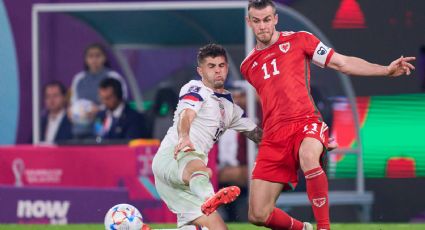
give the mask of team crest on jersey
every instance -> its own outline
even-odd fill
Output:
[[[198,93],[200,91],[201,87],[197,86],[190,86],[188,90],[188,92]]]
[[[289,42],[285,42],[285,43],[279,45],[279,49],[284,53],[287,53],[288,52],[290,48],[290,44]]]

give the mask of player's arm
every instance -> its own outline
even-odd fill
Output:
[[[177,130],[178,128],[178,134],[179,140],[177,145],[175,148],[174,155],[175,159],[178,153],[179,152],[185,150],[185,151],[194,150],[194,146],[190,139],[189,132],[190,134],[190,128],[193,121],[196,116],[196,112],[194,110],[186,108],[180,113],[180,117],[178,123]]]
[[[263,135],[263,130],[259,127],[257,125],[257,127],[253,129],[255,130],[242,132],[242,134],[246,136],[249,139],[258,144],[260,143]],[[328,147],[327,151],[331,151],[337,148],[338,148],[338,144],[335,139],[335,138],[330,137],[328,143]]]
[[[410,62],[415,60],[415,57],[401,57],[397,59],[392,62],[387,66],[371,63],[363,59],[357,57],[347,56],[335,52],[332,56],[327,66],[338,71],[348,75],[359,76],[384,76],[397,77],[405,74],[410,75],[412,70],[416,69]]]
[[[263,132],[263,130],[259,127],[250,119],[246,117],[244,111],[238,105],[234,104],[234,108],[232,121],[229,128],[237,131],[241,133],[247,137],[249,139],[258,144],[260,143],[262,138]]]
[[[259,127],[258,126],[253,129],[254,130],[242,132],[242,134],[246,136],[249,139],[257,144],[259,144],[261,141],[263,133],[263,130]]]

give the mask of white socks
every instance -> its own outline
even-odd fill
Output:
[[[191,191],[202,200],[204,201],[206,200],[213,195],[214,195],[214,190],[212,185],[209,179],[209,175],[207,172],[201,171],[195,171],[191,176],[191,178],[189,182],[189,186]]]

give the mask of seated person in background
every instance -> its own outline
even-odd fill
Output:
[[[52,144],[58,141],[72,139],[71,124],[66,114],[66,88],[59,82],[55,81],[50,83],[49,83],[44,86],[44,102],[46,113],[42,116],[41,123],[41,132],[40,136],[42,142]]]
[[[97,114],[95,127],[96,135],[105,139],[126,139],[149,138],[150,134],[146,128],[145,119],[143,115],[129,107],[123,98],[123,93],[121,83],[117,79],[111,78],[107,78],[100,82],[99,91],[99,97],[102,105],[106,108]]]
[[[111,70],[107,55],[106,49],[102,44],[94,43],[87,47],[84,53],[84,70],[76,74],[73,79],[71,89],[71,106],[77,106],[78,111],[80,107],[84,107],[84,114],[79,114],[78,117],[84,117],[85,122],[80,122],[79,118],[74,120],[75,116],[70,115],[73,126],[72,131],[77,138],[84,138],[90,136],[92,132],[94,119],[98,111],[104,108],[99,108],[101,102],[99,100],[98,94],[96,89],[98,88],[101,81],[107,78],[113,78],[119,80],[121,84],[124,99],[127,99],[128,95],[126,83],[121,75],[115,71]]]

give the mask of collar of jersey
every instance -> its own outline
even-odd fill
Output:
[[[257,44],[255,47],[255,50],[258,51],[262,51],[267,49],[271,47],[279,41],[281,36],[282,36],[281,32],[279,31],[277,31],[279,35],[278,39],[273,43],[268,46],[264,48],[260,49],[257,48]]]
[[[214,95],[219,98],[224,98],[233,103],[232,97],[230,93],[227,92],[223,94],[221,93],[214,92]]]
[[[231,94],[228,90],[224,89],[224,93],[213,92],[215,91],[205,85],[201,80],[199,80],[200,84],[202,84],[205,88],[206,89],[210,92],[213,94],[211,95],[217,96],[215,97],[221,98],[221,97],[226,99],[232,102],[233,102]]]

